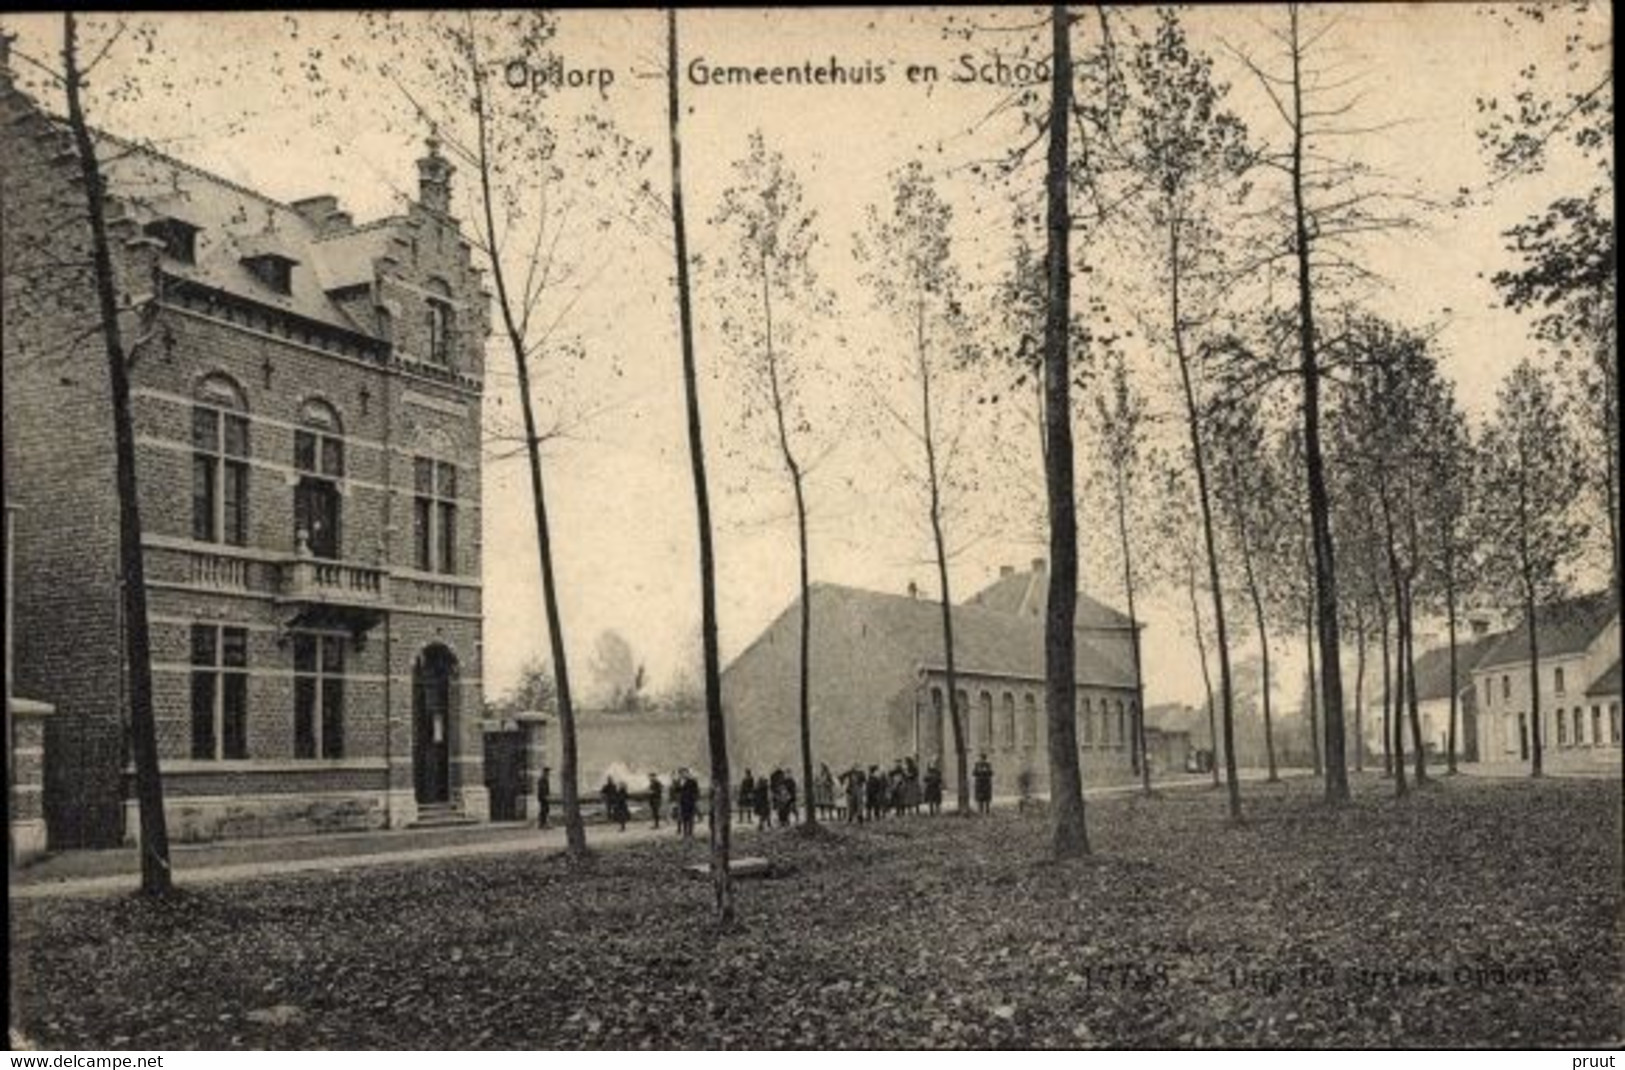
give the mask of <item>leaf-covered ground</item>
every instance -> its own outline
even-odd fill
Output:
[[[740,841],[793,873],[739,885],[740,927],[719,937],[710,926],[708,885],[682,872],[705,848],[669,840],[601,852],[587,872],[571,872],[556,859],[521,855],[213,886],[162,905],[131,898],[13,902],[14,1025],[40,1047],[176,1047],[1277,1046],[1617,1046],[1622,1039],[1620,782],[1482,783],[1459,778],[1396,804],[1378,780],[1359,781],[1355,806],[1335,813],[1318,805],[1314,783],[1248,787],[1248,824],[1228,828],[1219,796],[1203,790],[1090,804],[1094,858],[1060,865],[1044,862],[1045,826],[1041,816],[889,821],[812,838],[781,831]]]

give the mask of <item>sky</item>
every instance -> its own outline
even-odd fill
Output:
[[[807,402],[821,461],[810,480],[813,579],[895,592],[935,585],[923,516],[904,474],[917,466],[918,447],[883,412],[913,410],[893,374],[907,347],[898,326],[874,307],[852,254],[868,205],[886,203],[888,174],[919,159],[956,209],[955,245],[970,278],[984,277],[1009,249],[1009,194],[971,168],[1022,139],[1006,109],[1012,86],[963,79],[967,61],[996,81],[1032,37],[1024,10],[849,9],[686,11],[680,14],[685,197],[696,271],[698,346],[714,489],[722,655],[736,654],[795,597],[795,542],[787,498],[761,423],[743,411],[737,365],[720,331],[721,283],[708,269],[729,255],[708,223],[754,130],[798,172],[823,240],[812,262],[834,297],[833,311],[806,325]],[[543,93],[500,85],[495,107],[567,130],[583,119],[604,119],[650,155],[640,169],[572,158],[551,207],[565,219],[559,259],[578,270],[549,306],[561,325],[540,369],[543,414],[565,421],[570,435],[549,443],[546,464],[565,633],[575,678],[592,690],[587,664],[595,637],[612,628],[630,640],[658,686],[694,659],[699,611],[694,513],[684,424],[668,221],[645,212],[638,185],[667,196],[664,16],[650,11],[564,12],[548,52],[529,52],[517,35],[491,34],[488,62],[502,79],[558,61],[576,83]],[[429,50],[389,44],[354,13],[145,15],[109,47],[89,87],[92,120],[283,200],[333,192],[361,221],[391,213],[412,189],[426,125],[404,98]],[[1349,121],[1369,131],[1342,140],[1342,150],[1387,172],[1393,185],[1442,202],[1462,187],[1482,190],[1489,176],[1476,137],[1478,96],[1507,90],[1520,66],[1560,56],[1567,24],[1504,18],[1509,8],[1441,4],[1315,8],[1310,27],[1326,27],[1322,54],[1361,96]],[[1573,178],[1561,168],[1499,187],[1463,210],[1429,212],[1416,232],[1374,237],[1360,252],[1383,283],[1366,296],[1371,305],[1410,324],[1437,326],[1443,366],[1471,415],[1484,418],[1501,375],[1533,349],[1525,322],[1500,306],[1486,276],[1508,263],[1500,234]],[[963,443],[978,485],[955,500],[952,579],[957,599],[1044,552],[1043,534],[1014,505],[1042,491],[1035,429],[1021,406],[964,404]],[[524,458],[496,440],[487,454],[483,502],[486,694],[503,692],[527,660],[547,651]],[[1259,138],[1279,145],[1284,128],[1238,55],[1269,61],[1281,8],[1212,6],[1186,15],[1192,44],[1214,56],[1216,74],[1233,86],[1229,103]],[[1165,590],[1145,599],[1148,701],[1198,701],[1203,690],[1184,602]],[[863,85],[715,85],[716,68],[809,65],[863,73]],[[1115,552],[1085,513],[1085,583],[1098,598],[1120,605]],[[51,65],[60,46],[60,18],[32,15],[1,18],[23,55]],[[487,424],[510,428],[517,407],[511,362],[494,337],[488,361]],[[1130,360],[1150,381],[1167,374],[1165,355],[1131,346]],[[1303,664],[1288,653],[1277,676],[1288,701],[1297,701]],[[1141,269],[1114,252],[1099,263],[1103,274],[1129,279]],[[471,175],[457,175],[455,209],[472,219]],[[88,18],[88,45],[99,49],[115,20]],[[987,373],[954,384],[969,397],[990,392]],[[378,75],[380,61],[396,63],[396,81]]]

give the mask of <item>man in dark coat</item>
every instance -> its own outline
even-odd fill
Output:
[[[537,782],[537,794],[538,828],[547,829],[550,806],[550,769],[544,765],[539,774]]]
[[[929,763],[925,774],[924,791],[924,797],[930,814],[935,815],[939,814],[943,796],[943,783],[942,774],[937,762],[934,760]]]
[[[754,812],[755,796],[757,785],[755,778],[751,769],[747,768],[740,786],[739,796],[736,805],[747,817]]]
[[[867,809],[870,820],[879,820],[883,813],[886,787],[886,782],[877,765],[871,765],[868,770],[866,786],[866,793]]]
[[[684,769],[680,773],[677,788],[679,833],[686,839],[692,839],[699,798],[699,785],[688,770]]]
[[[973,768],[974,794],[978,811],[983,814],[989,813],[992,795],[993,769],[984,752]]]
[[[656,774],[650,772],[649,776],[648,793],[649,806],[653,822],[652,827],[656,829],[660,828],[661,818],[661,812],[664,796],[664,789]]]

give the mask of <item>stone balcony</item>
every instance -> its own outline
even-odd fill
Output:
[[[382,567],[300,554],[282,562],[278,568],[277,603],[294,610],[294,617],[287,622],[290,627],[332,625],[346,627],[359,639],[382,619],[387,609],[390,591],[388,571]]]

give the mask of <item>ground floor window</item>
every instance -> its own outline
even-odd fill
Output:
[[[344,751],[344,642],[342,636],[299,634],[294,637],[295,673],[295,706],[294,715],[295,757],[303,759],[342,758]]]
[[[1584,744],[1583,723],[1583,710],[1579,707],[1575,707],[1572,712],[1573,716],[1573,745],[1580,746]]]
[[[1610,734],[1611,742],[1615,745],[1619,745],[1621,741],[1621,731],[1620,712],[1617,704],[1610,704]]]
[[[1601,719],[1601,710],[1599,706],[1593,705],[1591,709],[1591,741],[1593,746],[1601,745],[1603,741]]]
[[[1564,746],[1568,744],[1566,727],[1567,723],[1563,710],[1559,709],[1556,713],[1556,742],[1558,746]]]
[[[248,757],[246,734],[247,704],[247,632],[244,628],[207,624],[195,624],[191,631],[191,758],[201,760],[243,759]]]

